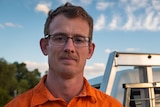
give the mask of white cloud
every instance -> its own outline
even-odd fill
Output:
[[[29,61],[24,61],[24,62],[26,65],[28,69],[29,70],[33,70],[38,68],[38,70],[42,73],[46,73],[44,72],[48,70],[48,64],[46,63],[40,63]]]
[[[101,14],[99,18],[97,20],[94,26],[94,28],[97,32],[98,31],[104,28],[105,26],[105,22],[106,18],[105,18],[104,14]]]
[[[15,24],[14,24],[10,22],[6,22],[5,25],[11,27],[15,27]]]
[[[120,0],[121,3],[125,3],[129,0]]]
[[[50,9],[51,3],[41,3],[37,4],[37,6],[35,8],[36,11],[46,13],[44,14],[48,14],[48,12]]]
[[[114,16],[111,22],[110,24],[109,22],[109,29],[114,30],[115,29],[119,29],[119,26],[118,26],[121,21],[121,18],[118,16]]]
[[[104,63],[95,63],[91,66],[85,66],[85,68],[84,72],[85,70],[84,74],[87,79],[88,79],[101,75],[105,74],[104,73],[105,67],[106,67]]]
[[[148,1],[149,0],[128,0],[130,1],[124,0],[120,0],[120,4],[123,6],[120,8],[126,9],[124,11],[128,13],[132,13],[141,9],[147,8],[149,4]]]
[[[126,51],[128,52],[132,52],[139,51],[141,49],[139,48],[127,48]]]
[[[22,28],[22,25],[13,23],[11,22],[6,22],[4,25],[8,27],[13,27],[18,28]]]
[[[129,16],[128,14],[128,19],[124,26],[122,28],[126,30],[134,30],[135,29],[134,26],[135,19],[133,15],[131,13]]]
[[[109,7],[111,7],[115,4],[114,3],[104,2],[98,2],[96,6],[96,9],[100,10],[104,10]]]
[[[147,1],[149,0],[131,0],[131,4],[133,8],[134,6],[138,8],[143,8],[147,6],[149,2]]]
[[[102,16],[102,13],[96,22],[95,27],[94,25],[95,31],[103,30],[101,29],[106,28],[108,29],[106,30],[117,30],[132,31],[141,30],[156,31],[160,31],[160,1],[154,0],[150,2],[151,1],[145,0],[120,0],[120,2],[116,4],[116,3],[108,5],[107,2],[101,2],[97,3],[97,7],[96,8],[100,10],[100,9],[102,10],[107,8],[107,6],[111,6],[111,12],[110,9],[108,14],[109,14],[107,18],[107,24],[106,22],[106,18],[104,14]],[[114,6],[117,6],[117,8],[115,8],[119,10],[115,10]]]
[[[74,0],[59,0],[60,3],[65,4],[66,2],[70,2],[72,5],[72,1]]]
[[[156,30],[160,30],[160,15],[155,15],[155,14],[152,10],[151,12],[147,14],[146,19],[144,21],[144,27],[149,30],[154,30],[152,31]]]
[[[148,14],[145,20],[144,26],[148,29],[150,29],[151,24],[152,26],[152,21],[154,13],[152,12],[148,13]]]
[[[109,54],[111,51],[111,49],[107,49],[106,48],[105,53]]]
[[[124,28],[135,30],[146,30],[153,31],[160,30],[160,18],[156,11],[155,12],[154,7],[158,8],[157,7],[149,3],[148,0],[132,0],[132,5],[133,3],[132,7],[130,4],[129,7],[132,8],[133,6],[138,8],[135,10],[141,11],[143,10],[137,10],[140,9],[144,8],[145,13],[141,12],[141,14],[136,14],[133,12],[128,14],[129,18],[128,16],[128,20]]]
[[[128,17],[126,23],[125,21],[123,27],[120,27],[121,30],[133,30],[131,31],[136,30],[143,30],[156,31],[160,30],[160,15],[156,14],[155,13],[154,11],[150,11],[145,14],[137,16],[133,14],[128,14]]]
[[[86,5],[90,4],[92,1],[93,0],[81,0],[79,1]]]
[[[160,0],[152,0],[152,4],[155,10],[156,9],[160,14]]]

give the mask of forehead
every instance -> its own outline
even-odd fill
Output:
[[[89,26],[86,20],[82,20],[84,19],[78,17],[74,18],[68,18],[61,14],[61,15],[56,16],[51,22],[49,26],[49,30],[51,34],[58,33],[60,32],[70,34],[70,35],[79,34],[88,36],[89,34]]]

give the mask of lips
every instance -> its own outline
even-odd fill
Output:
[[[65,56],[61,56],[60,58],[63,62],[68,63],[76,62],[77,61],[77,57],[69,55]]]
[[[71,60],[76,61],[76,59],[75,58],[67,57],[61,57],[62,61],[63,60],[73,61]]]

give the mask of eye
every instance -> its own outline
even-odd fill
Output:
[[[78,43],[82,43],[85,42],[85,38],[83,37],[74,37],[74,42]]]
[[[66,36],[60,35],[54,35],[52,39],[53,41],[60,42],[66,41],[67,37],[66,39]]]

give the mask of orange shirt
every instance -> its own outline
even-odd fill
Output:
[[[90,86],[86,79],[84,77],[84,87],[82,91],[79,95],[75,97],[67,104],[65,103],[63,99],[59,98],[55,98],[49,91],[46,87],[44,83],[45,80],[47,76],[44,76],[38,84],[32,89],[18,96],[7,104],[6,103],[5,107],[123,107],[117,100],[112,97],[107,95],[99,90],[94,88]]]

